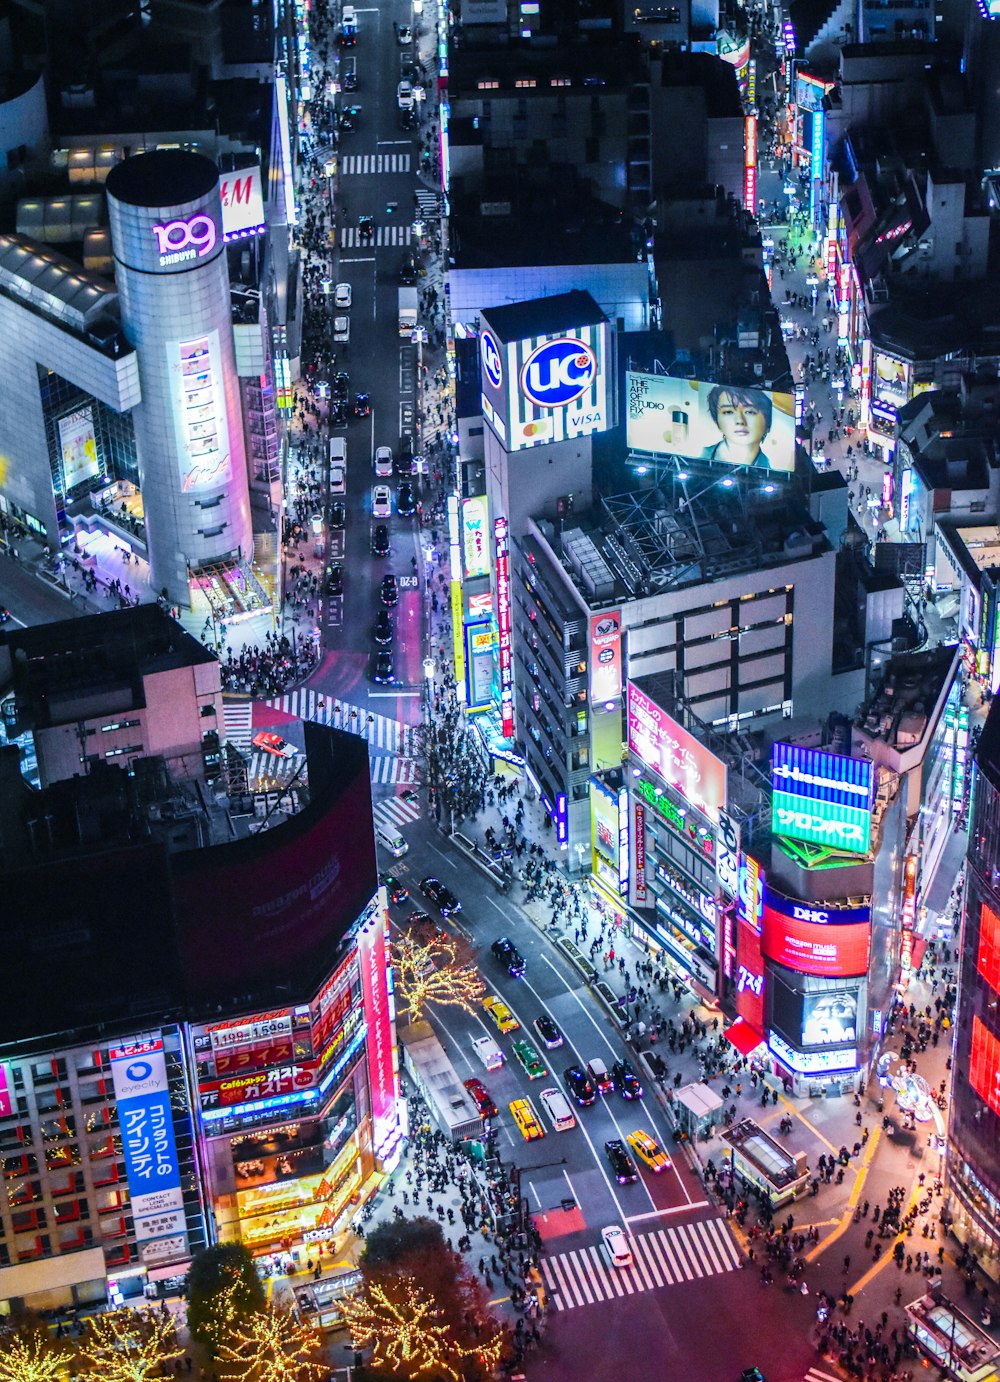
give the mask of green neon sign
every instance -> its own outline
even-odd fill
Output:
[[[708,855],[714,855],[714,834],[708,827],[704,827],[707,833],[702,835],[697,827],[688,821],[677,806],[664,795],[658,795],[656,789],[646,780],[641,779],[633,783],[633,788],[674,831]]]

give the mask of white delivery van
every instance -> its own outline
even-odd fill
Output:
[[[377,843],[389,852],[395,859],[407,854],[409,847],[407,843],[397,832],[386,826],[378,824],[375,831]]]
[[[489,1072],[501,1068],[504,1062],[503,1052],[491,1037],[484,1036],[473,1041],[473,1048],[482,1063]]]
[[[557,1132],[566,1131],[576,1126],[576,1119],[566,1098],[558,1088],[553,1087],[540,1092],[540,1100],[553,1126]]]
[[[331,465],[338,463],[346,467],[347,461],[346,438],[342,437],[332,437],[329,442],[329,458]]]

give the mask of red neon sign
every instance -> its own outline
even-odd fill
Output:
[[[981,906],[979,941],[977,960],[977,970],[996,993],[1000,993],[1000,918],[984,902]]]
[[[396,1093],[393,1060],[393,1042],[389,1003],[385,938],[385,922],[381,910],[375,908],[363,924],[358,941],[358,950],[367,1033],[366,1050],[371,1096],[375,1147],[379,1147],[396,1125],[395,1097]]]
[[[751,213],[755,212],[757,200],[757,119],[755,115],[748,115],[745,119],[745,153],[744,176],[744,208]]]

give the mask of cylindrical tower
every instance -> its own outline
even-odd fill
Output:
[[[111,235],[124,334],[137,351],[143,400],[134,412],[153,586],[165,589],[172,603],[189,604],[189,570],[252,556],[252,529],[217,168],[209,158],[190,152],[167,150],[141,154],[124,160],[111,171],[106,184]]]

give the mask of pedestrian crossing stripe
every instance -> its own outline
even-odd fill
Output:
[[[824,1372],[816,1367],[809,1369],[806,1375],[805,1382],[843,1382],[843,1380],[836,1375]]]
[[[417,766],[415,760],[389,755],[379,755],[370,759],[371,775],[371,782],[376,785],[393,784],[413,785],[418,781]]]
[[[366,707],[354,706],[309,687],[301,687],[289,693],[266,700],[265,704],[300,719],[315,721],[357,734],[364,738],[371,748],[394,754],[413,752],[413,727],[405,725],[396,719],[371,712]]]
[[[223,713],[224,737],[238,749],[245,750],[249,748],[253,736],[252,715],[253,702],[247,698],[235,699],[224,696]]]
[[[377,226],[374,239],[369,238],[361,239],[357,227],[344,227],[341,231],[340,247],[344,249],[361,248],[397,246],[408,246],[411,239],[411,226],[397,225]]]
[[[419,819],[421,814],[419,800],[408,801],[398,796],[393,796],[376,803],[373,808],[373,815],[376,824],[388,827],[399,827],[408,825]]]
[[[541,1264],[543,1278],[557,1309],[566,1309],[725,1273],[741,1266],[739,1253],[722,1220],[712,1219],[658,1230],[639,1236],[628,1236],[634,1264],[627,1268],[612,1268],[604,1260],[597,1245],[544,1258]]]
[[[297,782],[306,785],[308,780],[305,768],[304,756],[298,752],[292,759],[276,756],[262,749],[253,749],[249,756],[248,765],[248,783],[252,791],[264,790],[266,786],[277,788],[285,786],[298,774]]]
[[[411,153],[399,153],[397,154],[349,155],[341,158],[339,171],[341,175],[359,175],[393,173],[409,173],[411,169]]]
[[[438,216],[441,212],[441,200],[439,195],[422,188],[417,190],[415,196],[418,209],[423,216]]]

